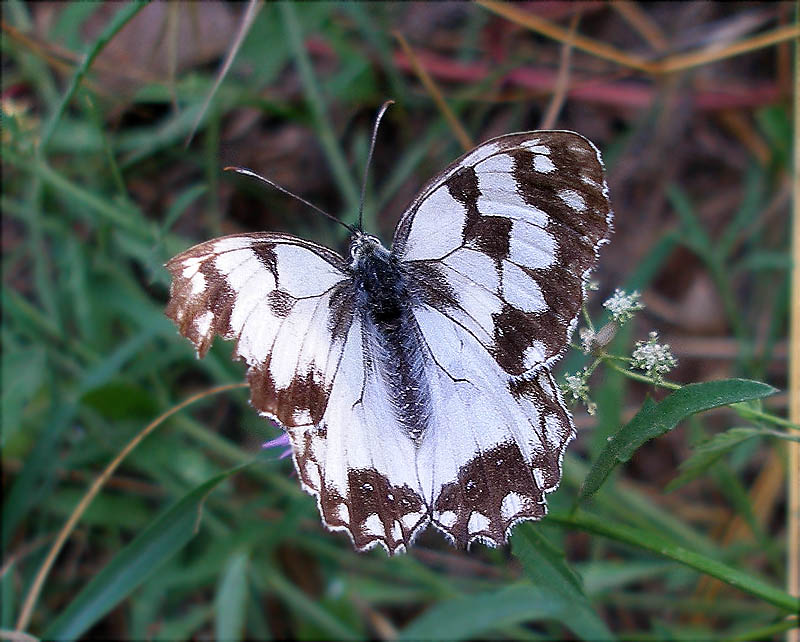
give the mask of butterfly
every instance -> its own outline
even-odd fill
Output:
[[[531,131],[495,137],[462,156],[425,185],[399,220],[390,250],[376,237],[353,227],[348,256],[295,236],[269,232],[229,235],[193,246],[166,263],[173,279],[167,314],[204,357],[216,334],[235,341],[235,356],[246,361],[252,406],[287,431],[302,488],[315,497],[325,527],[348,533],[359,552],[380,544],[390,554],[404,552],[429,524],[460,548],[477,541],[494,546],[505,544],[514,524],[546,515],[546,495],[559,486],[564,450],[575,435],[575,427],[550,370],[566,350],[583,300],[585,284],[611,229],[612,215],[600,152],[585,138],[569,131]]]

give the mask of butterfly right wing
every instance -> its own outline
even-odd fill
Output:
[[[398,223],[392,250],[415,290],[414,316],[426,346],[425,377],[432,413],[416,458],[421,487],[432,512],[432,524],[462,546],[478,540],[496,546],[505,542],[512,527],[519,521],[542,518],[546,512],[545,496],[556,488],[561,477],[563,452],[576,431],[549,370],[566,349],[582,303],[584,284],[610,231],[612,216],[599,152],[588,140],[572,132],[544,131],[510,134],[488,141],[461,157],[429,182]]]
[[[396,229],[392,252],[416,281],[423,282],[438,301],[431,301],[447,317],[474,335],[508,375],[519,376],[553,365],[565,351],[583,301],[583,289],[598,256],[598,248],[608,240],[612,216],[600,153],[591,142],[576,133],[563,131],[534,131],[506,135],[487,141],[459,159],[430,181],[404,214]]]

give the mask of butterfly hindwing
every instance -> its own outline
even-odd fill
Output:
[[[495,546],[505,543],[510,529],[522,519],[541,519],[546,513],[545,495],[556,488],[560,480],[563,451],[576,432],[547,367],[536,373],[513,379],[498,368],[493,358],[477,340],[435,309],[425,306],[414,311],[424,337],[429,355],[426,371],[434,407],[432,426],[419,448],[417,465],[425,498],[431,508],[432,523],[453,541],[463,547],[476,540]]]
[[[305,488],[317,496],[322,519],[329,528],[348,532],[356,548],[362,551],[380,543],[390,554],[407,549],[416,535],[429,521],[429,514],[420,489],[415,466],[415,448],[387,401],[389,392],[365,355],[368,343],[360,317],[356,316],[350,329],[335,377],[326,413],[318,425],[289,429],[297,469]]]

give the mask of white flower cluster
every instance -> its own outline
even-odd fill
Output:
[[[589,390],[587,381],[589,376],[589,371],[585,368],[575,374],[569,374],[565,376],[565,382],[562,388],[565,394],[570,397],[575,401],[581,401],[586,405],[588,413],[591,415],[595,414],[597,407],[595,403],[588,396]]]
[[[617,288],[612,296],[603,303],[603,307],[609,310],[613,320],[617,322],[621,325],[630,319],[635,312],[644,308],[644,304],[640,302],[640,294],[637,290],[629,294],[622,290]]]
[[[656,381],[661,381],[664,375],[677,365],[677,359],[672,355],[669,344],[658,344],[658,332],[650,332],[648,341],[638,341],[632,354],[632,367],[646,372],[647,376]]]

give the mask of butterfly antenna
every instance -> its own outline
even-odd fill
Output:
[[[379,125],[384,114],[390,105],[394,104],[395,100],[387,100],[382,105],[377,115],[374,125],[372,133],[369,152],[363,175],[361,195],[359,208],[358,225],[358,230],[363,232],[362,223],[368,172],[371,162],[376,141],[378,129]]]
[[[355,234],[357,230],[350,225],[344,222],[301,197],[278,184],[246,168],[234,166],[224,167],[224,171],[233,171],[237,173],[255,178],[290,196],[318,212],[324,216],[346,228],[351,234]]]

